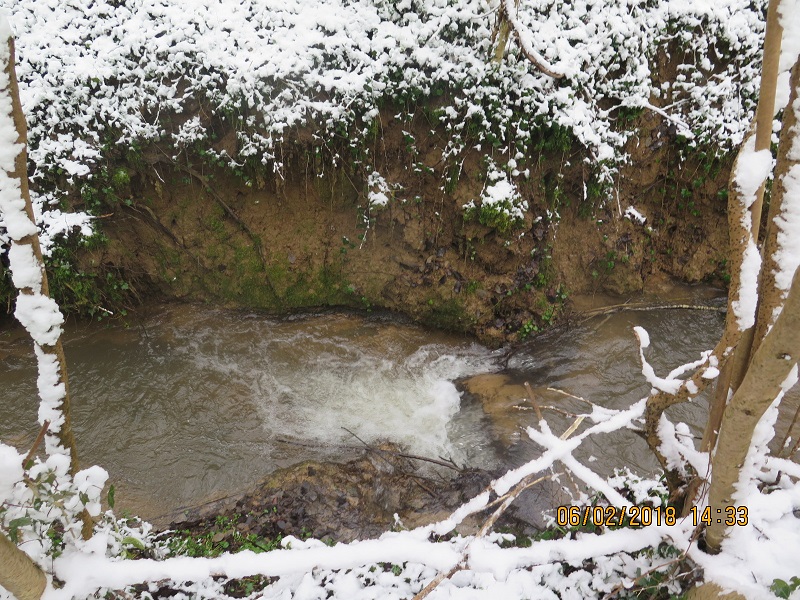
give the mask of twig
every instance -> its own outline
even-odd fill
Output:
[[[377,448],[367,445],[363,440],[359,440],[370,450],[375,452],[379,452],[413,460],[417,460],[431,463],[460,472],[464,471],[464,467],[459,467],[452,459],[447,459],[440,457],[437,459],[385,449]],[[275,441],[282,443],[311,448],[333,448],[353,450],[362,449],[362,446],[355,446],[344,444],[312,444],[291,440],[284,438],[276,438]],[[342,428],[352,435],[355,435],[345,428]]]
[[[637,582],[664,567],[669,565],[673,565],[672,572],[679,567],[681,563],[685,560],[691,546],[698,538],[703,525],[699,525],[693,532],[686,549],[680,553],[681,555],[663,564],[656,566],[641,574],[632,581],[633,585]],[[604,596],[602,600],[608,600],[615,597],[620,592],[624,589],[631,589],[626,587],[624,582],[620,582],[617,586]]]
[[[373,447],[347,428],[343,427],[341,428],[349,433],[364,445],[367,450],[376,454],[394,471],[395,466],[381,454],[386,451]],[[422,478],[412,473],[405,472],[404,474],[412,479],[415,483],[432,497],[435,498],[436,494],[429,488],[423,484],[421,480]],[[386,452],[390,454],[395,454],[391,452]]]
[[[466,565],[462,561],[445,573],[440,574],[435,578],[416,595],[414,596],[412,600],[422,600],[428,596],[435,588],[445,580],[450,578],[457,572],[466,568]]]
[[[583,398],[572,394],[557,388],[547,387],[547,391],[555,392],[583,402],[592,407],[596,406],[594,403]]]
[[[520,50],[526,57],[539,71],[555,79],[561,79],[565,75],[556,71],[526,42],[525,33],[517,17],[516,6],[511,4],[510,0],[504,0],[501,5],[501,13],[509,25],[512,33],[513,33]]]
[[[600,315],[606,315],[624,311],[637,311],[642,312],[646,311],[665,310],[679,309],[686,310],[701,310],[719,312],[727,312],[727,307],[720,307],[704,305],[684,304],[650,304],[642,303],[636,304],[624,303],[590,310],[582,312],[579,316],[584,320]]]
[[[29,468],[29,464],[32,460],[38,447],[43,440],[49,428],[50,422],[49,420],[45,420],[42,425],[38,434],[30,450],[26,456],[22,464],[25,469]]]
[[[503,496],[498,498],[486,507],[487,508],[501,504],[489,517],[474,538],[479,539],[485,536],[491,529],[496,522],[520,494],[526,489],[542,481],[553,478],[554,474],[540,477],[535,480],[531,480],[536,473],[528,475],[524,478],[510,491]],[[464,570],[467,566],[467,555],[469,548],[468,546],[464,552],[460,561],[448,571],[439,575],[435,578],[416,595],[411,600],[422,600],[428,596],[436,587],[459,571]]]
[[[579,415],[564,410],[550,405],[542,405],[540,410],[550,410],[571,418],[577,418]],[[532,410],[528,407],[520,406],[513,406],[517,410],[523,411]]]
[[[793,446],[787,457],[791,459],[794,455],[800,448],[800,436]]]
[[[524,386],[528,395],[528,397],[534,408],[537,416],[538,421],[542,422],[543,417],[540,409],[536,401],[534,393],[528,381],[524,381]]]
[[[342,427],[343,430],[347,432],[363,444],[367,450],[372,452],[376,452],[376,449],[362,439],[356,434],[347,428],[346,427]],[[380,457],[383,461],[393,469],[395,467],[385,457],[381,456]]]
[[[585,418],[584,414],[579,416],[577,416],[572,424],[560,437],[560,439],[565,440],[576,431],[581,424]]]
[[[532,486],[545,480],[554,478],[557,474],[553,473],[533,479],[537,473],[531,473],[522,479],[507,493],[488,504],[485,509],[499,505],[485,522],[477,534],[475,539],[479,539],[485,536],[521,493]],[[467,554],[469,550],[469,545],[465,550],[459,563],[447,572],[438,576],[432,581],[418,594],[411,600],[422,600],[434,590],[437,586],[457,572],[466,568]],[[585,417],[579,416],[565,433],[561,435],[559,439],[566,440],[577,428]],[[536,405],[529,383],[525,383],[535,407]],[[541,414],[537,406],[537,412],[541,420]],[[492,490],[491,486],[487,489]]]
[[[546,475],[533,480],[535,473],[527,476],[520,481],[513,489],[503,496],[495,500],[492,505],[501,504],[487,520],[481,528],[476,536],[477,539],[485,536],[496,522],[520,494],[527,489],[541,482],[555,477],[555,474]]]

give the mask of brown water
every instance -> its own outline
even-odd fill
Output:
[[[368,443],[385,437],[405,445],[418,454],[450,457],[460,464],[493,468],[517,464],[537,454],[537,448],[522,435],[516,445],[501,444],[497,425],[486,416],[479,400],[460,395],[453,383],[457,378],[500,370],[499,354],[462,337],[429,331],[388,318],[333,314],[276,319],[257,313],[214,309],[202,306],[162,307],[129,328],[101,324],[68,328],[65,345],[73,395],[74,425],[83,464],[99,464],[108,470],[117,490],[117,506],[151,519],[186,505],[247,488],[272,470],[311,458],[347,459],[360,444],[347,429]],[[710,311],[662,310],[600,317],[540,338],[511,359],[507,373],[516,381],[530,381],[543,402],[571,412],[586,412],[585,405],[545,388],[557,388],[609,407],[623,407],[649,393],[641,373],[632,325],[643,325],[651,334],[649,357],[659,374],[694,358],[717,342],[724,316]],[[26,448],[36,435],[35,367],[27,342],[16,329],[0,330],[0,355],[6,367],[0,373],[0,438]],[[595,439],[579,455],[604,473],[624,465],[644,473],[655,467],[642,441],[631,433]],[[676,408],[671,417],[695,425],[705,419],[705,401]],[[517,430],[534,421],[531,411],[513,410],[510,427]],[[551,411],[546,414],[554,429],[566,429],[571,419]]]

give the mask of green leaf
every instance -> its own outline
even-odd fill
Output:
[[[110,485],[107,497],[108,504],[111,509],[114,509],[115,503],[115,485]]]
[[[33,521],[28,517],[22,517],[11,520],[9,524],[9,537],[14,543],[18,543],[18,529],[23,526],[30,524]]]
[[[788,599],[791,592],[790,586],[783,580],[779,579],[775,579],[769,589],[778,597]]]
[[[136,538],[131,536],[126,536],[128,537],[123,538],[122,543],[124,545],[129,545],[133,546],[138,549],[144,551],[146,548],[142,541]]]

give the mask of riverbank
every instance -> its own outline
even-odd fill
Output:
[[[147,12],[132,4],[36,12],[35,3],[9,3],[18,38],[20,92],[30,127],[31,184],[45,234],[51,287],[63,310],[97,319],[120,315],[147,301],[174,299],[262,309],[281,314],[329,306],[395,310],[429,326],[470,333],[491,346],[524,339],[560,320],[574,294],[638,293],[663,276],[686,282],[727,282],[728,241],[725,214],[730,151],[738,145],[753,111],[763,21],[759,6],[662,4],[638,7],[639,15],[611,3],[588,12],[566,1],[556,10],[521,7],[521,23],[563,32],[560,41],[532,36],[531,41],[564,77],[554,79],[533,67],[513,44],[494,53],[499,12],[478,0],[455,9],[427,2],[397,8],[366,2],[312,7],[307,2],[275,9],[274,19],[253,19],[259,7],[237,1],[229,7],[237,38],[202,6]],[[0,293],[9,311],[14,306],[8,277],[1,278]],[[295,37],[298,21],[310,27],[308,39]]]

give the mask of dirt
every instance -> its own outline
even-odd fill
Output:
[[[80,255],[80,264],[86,271],[119,273],[131,286],[130,300],[196,299],[233,306],[259,307],[280,314],[324,305],[396,310],[430,326],[471,333],[490,346],[518,340],[550,325],[569,309],[569,297],[578,294],[634,295],[647,289],[650,281],[671,278],[692,282],[724,279],[727,238],[724,191],[729,163],[699,155],[680,161],[668,130],[655,113],[644,113],[636,123],[640,135],[629,143],[630,164],[621,169],[613,189],[594,199],[582,199],[589,179],[578,147],[562,154],[529,156],[530,179],[520,181],[519,190],[530,206],[523,223],[506,231],[464,220],[463,204],[479,197],[487,176],[477,149],[466,153],[458,181],[450,187],[444,184],[449,168],[441,159],[445,138],[419,109],[411,123],[395,120],[391,107],[382,113],[382,135],[371,147],[376,169],[397,189],[387,207],[366,209],[368,189],[364,169],[342,158],[335,167],[302,135],[283,146],[283,170],[279,175],[261,168],[235,174],[188,152],[173,161],[158,147],[145,148],[135,163],[120,161],[130,180],[116,195],[101,223],[109,243]],[[214,149],[237,151],[232,132],[222,132]],[[648,218],[644,226],[621,215],[632,204]],[[410,150],[401,131],[411,131],[416,141]]]

